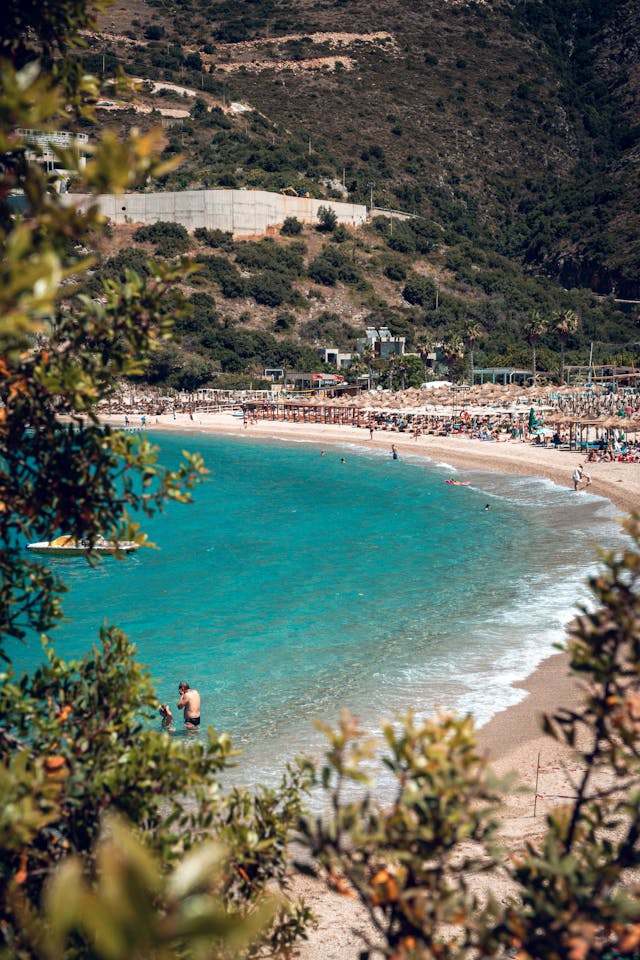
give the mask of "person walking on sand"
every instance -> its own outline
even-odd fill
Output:
[[[189,683],[185,681],[181,681],[178,686],[180,696],[177,705],[178,709],[184,709],[184,722],[187,729],[195,729],[200,726],[201,719],[200,714],[200,696],[196,689],[191,689]]]

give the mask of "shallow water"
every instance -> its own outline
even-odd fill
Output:
[[[59,653],[78,656],[90,646],[105,618],[127,630],[156,681],[159,700],[176,703],[178,680],[187,679],[203,696],[203,723],[228,730],[245,752],[239,776],[245,781],[273,782],[284,758],[302,750],[316,752],[321,741],[312,719],[334,722],[342,705],[358,715],[366,727],[376,730],[381,719],[414,708],[418,714],[432,714],[438,706],[473,713],[480,723],[523,695],[510,684],[527,676],[552,651],[585,591],[583,579],[594,563],[594,544],[612,546],[620,542],[615,510],[606,500],[562,489],[547,482],[466,470],[467,488],[443,483],[455,470],[414,456],[393,461],[389,454],[344,445],[321,454],[319,445],[208,436],[154,435],[166,464],[175,463],[183,446],[202,451],[211,473],[190,507],[171,505],[166,514],[144,527],[161,549],[144,551],[119,563],[109,559],[94,570],[81,561],[58,560],[70,587],[64,610],[71,620],[52,633]],[[40,656],[37,640],[15,651],[15,665],[23,666]]]

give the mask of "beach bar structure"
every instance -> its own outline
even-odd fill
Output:
[[[566,382],[570,384],[607,386],[614,392],[621,386],[640,388],[640,372],[634,367],[611,365],[593,365],[589,366],[565,365]]]
[[[368,423],[370,412],[352,405],[339,404],[333,403],[329,400],[313,403],[294,400],[275,400],[271,401],[249,401],[243,405],[246,417],[274,421],[307,423],[314,424],[333,424],[359,426],[364,426]]]
[[[504,385],[515,383],[523,385],[533,377],[532,370],[525,369],[493,367],[491,368],[474,368],[473,373],[473,382],[483,384],[488,381],[494,384],[500,381]]]
[[[636,435],[640,429],[640,423],[636,420],[617,417],[608,417],[592,418],[586,417],[580,418],[568,416],[557,421],[569,425],[569,448],[587,452],[591,449],[600,447],[603,437],[606,446],[615,430],[628,437],[630,433]]]

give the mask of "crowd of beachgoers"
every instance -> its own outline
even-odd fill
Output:
[[[515,414],[531,406],[561,413],[574,418],[594,419],[614,416],[640,421],[640,386],[617,388],[593,385],[560,388],[556,387],[535,388],[486,383],[475,387],[451,385],[437,387],[433,389],[413,388],[397,391],[378,389],[354,393],[306,392],[296,394],[281,392],[267,395],[266,391],[238,390],[203,390],[192,393],[163,394],[158,388],[123,385],[117,395],[102,404],[113,413],[144,412],[148,414],[191,411],[238,406],[250,402],[287,402],[316,406],[347,406],[370,411],[403,410],[410,412],[434,412],[439,408],[453,416],[460,415],[465,409],[498,410]]]
[[[525,388],[508,385],[485,384],[474,388],[449,385],[430,390],[413,388],[402,391],[378,390],[338,396],[293,394],[265,396],[264,391],[209,391],[185,395],[167,396],[155,391],[128,388],[109,404],[108,414],[123,417],[125,427],[135,428],[169,418],[177,424],[200,419],[204,414],[233,412],[242,417],[245,427],[260,420],[350,426],[371,431],[390,431],[415,438],[460,436],[491,442],[517,442],[584,451],[590,460],[640,462],[640,388],[625,387],[614,391],[611,387],[585,386],[570,388]]]

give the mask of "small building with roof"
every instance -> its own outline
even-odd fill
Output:
[[[376,328],[372,327],[366,328],[365,337],[357,339],[357,349],[358,353],[373,352],[377,358],[384,359],[405,354],[405,350],[406,338],[392,335],[389,329],[385,327]]]

